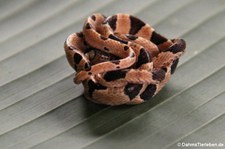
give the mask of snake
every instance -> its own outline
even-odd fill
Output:
[[[156,32],[154,28],[137,17],[124,13],[120,13],[106,17],[100,13],[94,13],[85,20],[82,31],[70,34],[65,41],[64,46],[66,57],[70,65],[76,72],[74,78],[74,83],[78,84],[82,83],[84,87],[84,96],[89,100],[96,103],[113,106],[126,104],[130,105],[139,104],[147,101],[157,94],[168,82],[175,71],[180,58],[184,53],[186,48],[186,44],[184,40],[179,38],[169,39]]]

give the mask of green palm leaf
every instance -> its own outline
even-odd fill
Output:
[[[168,1],[158,0],[143,1],[131,0],[103,0],[90,1],[74,0],[23,0],[19,1],[13,0],[0,0],[0,106],[0,148],[21,149],[26,148],[47,149],[75,149],[84,148],[88,149],[125,148],[155,149],[166,148],[180,148],[179,143],[217,143],[225,144],[225,82],[225,2],[221,0],[172,0]],[[82,97],[83,88],[73,84],[73,71],[67,64],[63,49],[63,42],[70,33],[80,31],[84,20],[91,12],[100,12],[107,15],[124,12],[137,16],[149,23],[160,33],[170,38],[181,37],[187,41],[187,53],[182,57],[176,72],[163,90],[149,102],[135,106],[126,106],[110,107],[91,103]]]

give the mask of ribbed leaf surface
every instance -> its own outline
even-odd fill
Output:
[[[225,0],[172,0],[168,1],[160,0],[97,0],[93,1],[73,0],[0,0],[0,122],[0,149],[24,149],[28,148],[41,149],[104,149],[109,148],[126,149],[147,149],[151,148],[156,149],[166,148],[170,149],[179,148],[178,143],[220,143],[225,145],[225,44]],[[73,72],[66,60],[63,48],[64,39],[71,33],[80,31],[86,17],[95,12],[100,12],[107,16],[121,12],[132,14],[151,24],[158,32],[170,38],[180,37],[187,41],[187,51],[181,59],[176,72],[164,89],[149,102],[135,106],[124,106],[112,107],[94,104],[84,99],[82,95],[83,89],[82,85],[73,85]]]

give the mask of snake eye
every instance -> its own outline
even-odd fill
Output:
[[[94,50],[90,50],[89,52],[85,54],[89,59],[89,60],[93,60],[95,58],[96,52]]]

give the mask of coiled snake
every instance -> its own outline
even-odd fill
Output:
[[[74,68],[76,72],[74,80],[75,84],[83,83],[85,97],[94,102],[109,105],[134,104],[138,104],[148,100],[159,92],[169,80],[171,76],[174,72],[178,63],[180,56],[184,53],[186,45],[184,39],[174,39],[170,40],[157,33],[153,28],[136,17],[126,14],[118,14],[107,17],[101,14],[97,13],[87,18],[84,24],[82,32],[71,34],[65,41],[64,47],[69,64]]]

